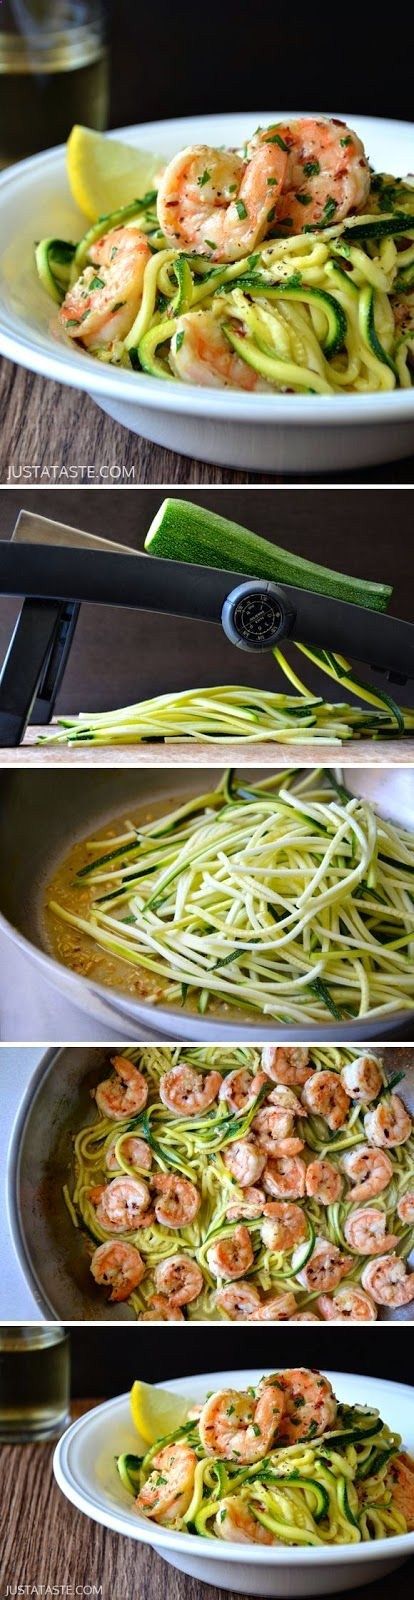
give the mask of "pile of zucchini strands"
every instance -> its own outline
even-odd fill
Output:
[[[153,1462],[161,1448],[182,1439],[195,1451],[196,1461],[192,1499],[186,1513],[175,1518],[174,1527],[205,1539],[230,1537],[224,1530],[229,1498],[234,1517],[238,1504],[243,1528],[243,1515],[252,1528],[269,1530],[277,1544],[308,1547],[352,1544],[395,1536],[407,1531],[406,1520],[393,1498],[389,1469],[401,1446],[401,1435],[391,1431],[374,1408],[341,1404],[333,1426],[318,1438],[312,1437],[312,1425],[303,1441],[287,1446],[274,1445],[270,1452],[251,1465],[206,1455],[196,1419],[190,1420],[152,1445],[143,1458],[127,1452],[117,1458],[117,1468],[124,1488],[135,1497],[153,1470]],[[160,1484],[166,1481],[160,1472]]]
[[[75,283],[89,262],[89,250],[104,233],[137,219],[153,254],[145,269],[142,303],[128,336],[108,348],[96,347],[94,357],[171,382],[173,376],[168,350],[179,350],[186,334],[179,321],[184,313],[202,308],[212,312],[235,352],[277,391],[320,394],[373,393],[412,386],[414,342],[414,189],[407,181],[380,174],[372,177],[368,213],[334,224],[335,203],[329,200],[323,224],[305,225],[300,235],[286,236],[269,221],[274,233],[251,255],[235,263],[216,265],[207,258],[168,248],[158,223],[155,190],[95,222],[78,245],[52,238],[43,239],[36,247],[36,265],[42,285],[57,304],[62,302],[69,286]]]
[[[414,989],[414,834],[379,817],[371,804],[350,794],[334,773],[315,768],[306,773],[293,769],[251,785],[228,771],[216,790],[193,797],[163,818],[138,826],[128,822],[103,852],[101,840],[87,842],[93,859],[79,870],[74,886],[92,891],[89,914],[79,916],[52,900],[52,914],[84,933],[108,953],[149,974],[148,1001],[162,1002],[176,1004],[197,1003],[200,1013],[222,1004],[287,1023],[326,1022],[328,1013],[340,1021],[369,1015],[379,1018],[412,1008]]]

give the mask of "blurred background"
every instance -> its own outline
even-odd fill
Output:
[[[57,712],[103,711],[122,707],[142,698],[175,690],[239,682],[285,692],[287,685],[270,652],[242,654],[228,642],[220,626],[163,616],[161,625],[155,614],[83,605],[69,661],[57,704]],[[411,554],[412,496],[409,490],[393,492],[354,490],[352,494],[341,494],[334,490],[271,490],[273,489],[182,490],[179,497],[208,507],[295,553],[362,578],[389,582],[394,588],[390,611],[412,622],[414,615],[414,572]],[[162,491],[143,488],[133,493],[112,489],[109,497],[104,489],[72,489],[69,498],[66,490],[9,489],[0,492],[0,540],[10,539],[21,508],[72,525],[91,533],[113,539],[140,551],[153,518],[164,498]],[[0,664],[5,654],[20,607],[19,602],[3,598],[0,602]],[[312,691],[328,693],[329,682],[288,644],[286,651]],[[395,691],[400,704],[412,704],[413,686],[411,682]],[[387,679],[365,667],[361,670],[364,679],[386,689]]]
[[[135,1378],[168,1384],[171,1379],[192,1374],[230,1369],[239,1361],[241,1367],[257,1367],[258,1371],[285,1366],[305,1366],[363,1374],[412,1384],[412,1330],[380,1326],[376,1329],[336,1326],[330,1329],[312,1326],[276,1325],[271,1327],[193,1326],[184,1327],[164,1326],[110,1328],[101,1324],[99,1328],[78,1326],[70,1328],[72,1371],[72,1395],[77,1398],[108,1397],[128,1390]]]
[[[137,6],[134,0],[105,0],[111,51],[110,125],[201,113],[252,110],[335,110],[413,120],[412,66],[413,16],[407,8],[400,37],[395,34],[391,20],[386,27],[367,2],[341,13],[322,0],[315,6],[299,3],[290,6],[258,0],[250,10],[237,0],[211,0],[204,11],[185,0],[172,7],[167,0],[159,0],[156,7]]]
[[[0,0],[0,167],[66,139],[74,122],[101,129],[166,118],[218,112],[328,111],[412,119],[412,50],[414,26],[405,10],[401,49],[392,27],[373,21],[372,9],[366,4],[347,12],[341,21],[324,0],[316,8],[299,4],[289,7],[256,0],[253,14],[244,12],[239,0],[211,0],[203,14],[186,0],[173,7],[165,0],[153,7],[135,4],[135,0]]]

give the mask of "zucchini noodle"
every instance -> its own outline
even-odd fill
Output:
[[[203,1441],[203,1413],[216,1404],[218,1416],[228,1401],[230,1415],[237,1399],[239,1419],[246,1401],[246,1421],[268,1385],[289,1382],[291,1373],[280,1371],[244,1393],[229,1389],[209,1397],[204,1407],[196,1407],[201,1419],[194,1418],[156,1442],[143,1458],[129,1454],[118,1457],[117,1466],[123,1486],[135,1498],[138,1514],[198,1537],[307,1547],[353,1544],[392,1537],[412,1530],[414,1517],[399,1490],[400,1467],[412,1477],[411,1502],[414,1488],[414,1461],[400,1452],[401,1440],[372,1408],[338,1404],[334,1423],[318,1431],[321,1436],[311,1439],[312,1426],[308,1437],[291,1445],[278,1445],[277,1435],[271,1450],[252,1463],[245,1464],[241,1444],[239,1461],[225,1458],[223,1453],[207,1454]],[[303,1394],[296,1403],[306,1406],[308,1390],[318,1389],[318,1374],[297,1370],[303,1381]],[[175,1516],[171,1489],[179,1482],[181,1507]],[[217,1420],[217,1449],[219,1453],[220,1428]]]
[[[102,840],[85,844],[85,864],[77,871],[71,905],[79,892],[80,914],[52,896],[48,904],[55,939],[64,923],[119,960],[120,971],[136,968],[145,979],[148,999],[206,1012],[225,1006],[285,1023],[326,1023],[328,1016],[340,1021],[368,1016],[380,1018],[412,1008],[414,993],[414,833],[380,818],[370,802],[354,797],[327,772],[290,770],[248,786],[230,774],[214,791],[197,797],[156,823],[126,827],[117,846],[102,852]],[[76,966],[76,941],[63,945],[65,963]]]
[[[362,710],[343,702],[333,704],[309,693],[293,674],[280,650],[275,651],[279,664],[299,691],[295,696],[235,685],[165,694],[111,713],[80,714],[76,717],[58,717],[58,726],[38,737],[38,744],[94,745],[127,744],[158,740],[169,742],[189,740],[195,743],[234,743],[251,744],[265,742],[302,745],[306,743],[341,745],[351,739],[394,737],[414,732],[414,709],[399,710],[393,701],[380,690],[370,691],[353,679],[350,667],[345,685],[380,708],[376,711]],[[317,662],[325,670],[322,661]]]
[[[365,214],[352,215],[338,224],[305,224],[301,234],[283,236],[283,225],[271,224],[269,237],[244,259],[217,265],[204,256],[168,247],[157,220],[156,191],[98,221],[77,245],[47,237],[36,247],[36,265],[43,288],[59,304],[91,261],[90,250],[111,229],[137,223],[151,251],[144,273],[141,305],[128,334],[108,344],[96,338],[92,354],[98,359],[169,382],[179,379],[203,383],[204,376],[194,376],[189,358],[188,374],[175,363],[187,336],[186,315],[196,312],[207,314],[213,340],[217,328],[230,350],[250,372],[245,388],[256,386],[289,393],[328,395],[383,392],[412,387],[414,346],[414,193],[410,182],[381,174],[373,176]],[[218,376],[217,381],[238,388],[241,379]]]
[[[216,1301],[217,1281],[208,1258],[211,1246],[233,1235],[236,1222],[227,1218],[228,1208],[236,1202],[251,1239],[254,1260],[244,1278],[259,1291],[262,1299],[291,1291],[297,1311],[315,1311],[316,1295],[304,1288],[298,1275],[311,1255],[317,1238],[323,1237],[349,1254],[346,1287],[359,1285],[367,1258],[350,1252],[342,1231],[353,1206],[351,1181],[346,1179],[343,1200],[327,1207],[308,1197],[301,1203],[307,1234],[298,1259],[292,1261],[293,1243],[288,1250],[267,1248],[262,1239],[262,1207],[256,1217],[243,1216],[244,1193],[225,1164],[226,1150],[251,1133],[253,1120],[274,1086],[269,1078],[248,1109],[235,1114],[223,1098],[201,1115],[173,1115],[160,1098],[160,1080],[171,1069],[191,1067],[201,1073],[219,1071],[223,1079],[231,1072],[245,1068],[254,1075],[261,1067],[261,1050],[257,1047],[197,1047],[176,1045],[129,1048],[122,1054],[138,1066],[149,1090],[145,1110],[116,1123],[100,1112],[74,1136],[73,1172],[63,1194],[73,1224],[84,1230],[87,1252],[114,1236],[99,1221],[90,1194],[97,1186],[108,1184],[115,1175],[139,1176],[149,1183],[157,1172],[179,1174],[196,1187],[201,1202],[195,1221],[174,1231],[172,1244],[171,1229],[156,1222],[122,1233],[122,1238],[137,1247],[145,1265],[145,1275],[128,1302],[137,1319],[150,1307],[156,1286],[153,1274],[158,1264],[167,1261],[175,1249],[199,1264],[204,1285],[197,1298],[186,1307],[186,1317],[195,1321],[226,1320],[226,1314]],[[334,1135],[319,1115],[302,1116],[297,1125],[307,1162],[326,1157],[340,1173],[343,1153],[367,1143],[363,1120],[364,1107],[351,1104],[344,1126]],[[388,1151],[393,1173],[388,1186],[373,1202],[386,1216],[387,1228],[398,1236],[397,1254],[405,1260],[414,1246],[414,1228],[400,1222],[397,1207],[400,1199],[414,1183],[414,1138],[412,1134],[403,1145]],[[313,1047],[309,1054],[312,1068],[337,1074],[358,1056],[358,1050]],[[146,1142],[152,1162],[151,1170],[130,1163],[124,1143],[131,1134]],[[379,1061],[383,1082],[382,1094],[389,1092],[387,1077]]]

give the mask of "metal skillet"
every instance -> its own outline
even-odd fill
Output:
[[[13,771],[0,774],[0,934],[11,940],[36,963],[41,977],[88,1015],[117,1034],[125,1028],[123,1038],[160,1038],[219,1043],[223,1040],[314,1040],[319,1037],[341,1042],[382,1037],[413,1016],[400,1013],[378,1024],[374,1019],[338,1023],[328,1016],[326,1028],[304,1022],[303,1028],[259,1020],[230,1008],[221,1015],[211,1010],[204,1016],[194,1011],[153,1004],[74,972],[49,953],[43,915],[44,891],[59,863],[65,858],[75,842],[91,835],[114,818],[165,799],[165,810],[172,803],[211,787],[212,769],[138,770],[81,771],[68,769],[57,771]],[[414,769],[352,769],[347,769],[346,782],[354,793],[366,793],[384,815],[414,827]],[[251,773],[247,767],[243,775],[252,782],[269,775],[269,770]]]
[[[10,1227],[18,1259],[42,1315],[68,1320],[131,1320],[132,1314],[127,1304],[110,1305],[94,1284],[90,1272],[84,1234],[73,1226],[63,1195],[63,1186],[68,1181],[73,1160],[73,1135],[89,1121],[93,1122],[96,1114],[90,1091],[107,1071],[110,1049],[78,1047],[53,1048],[45,1054],[30,1081],[12,1133],[8,1164],[8,1200]],[[389,1078],[400,1069],[407,1073],[400,1089],[407,1107],[414,1114],[414,1049],[388,1046],[381,1052]],[[390,1313],[384,1307],[379,1313],[380,1319],[411,1320],[414,1310],[412,1305]]]

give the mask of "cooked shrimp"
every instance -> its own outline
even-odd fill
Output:
[[[243,1191],[240,1199],[233,1202],[226,1210],[226,1217],[228,1221],[237,1221],[246,1218],[253,1218],[262,1215],[266,1208],[265,1195],[263,1190],[258,1187],[248,1186]]]
[[[394,1255],[385,1254],[368,1263],[364,1268],[361,1277],[362,1284],[377,1304],[393,1308],[403,1307],[414,1299],[414,1272],[408,1275],[405,1262]]]
[[[293,1203],[276,1201],[268,1203],[265,1208],[265,1219],[262,1224],[261,1233],[262,1241],[266,1248],[272,1251],[289,1251],[306,1239],[308,1231],[306,1218],[300,1207]]]
[[[160,1197],[155,1200],[154,1205],[156,1220],[162,1226],[174,1228],[182,1228],[192,1223],[199,1209],[200,1203],[200,1195],[195,1185],[188,1179],[169,1173],[157,1173],[152,1182],[152,1186]]]
[[[112,345],[115,341],[124,339],[132,327],[141,303],[145,268],[152,257],[147,238],[137,226],[118,226],[98,239],[89,250],[90,262],[73,285],[69,288],[59,311],[59,318],[67,334],[92,351]]]
[[[312,1254],[305,1266],[297,1274],[298,1279],[309,1292],[320,1292],[334,1290],[338,1287],[342,1279],[351,1269],[353,1263],[351,1258],[341,1253],[338,1247],[321,1237],[317,1237]],[[292,1266],[296,1264],[293,1257]]]
[[[275,1199],[289,1199],[296,1200],[304,1197],[305,1191],[305,1163],[298,1157],[284,1157],[269,1158],[266,1163],[262,1179],[265,1192]]]
[[[212,261],[233,262],[248,254],[269,232],[269,213],[274,213],[287,169],[288,156],[277,142],[265,142],[264,138],[259,144],[248,146],[245,161],[233,151],[216,149],[205,145],[188,146],[177,154],[166,167],[158,190],[157,209],[159,223],[168,243],[180,249],[209,257]]]
[[[203,1407],[199,1422],[200,1439],[207,1455],[245,1464],[257,1462],[270,1450],[280,1425],[285,1403],[278,1374],[274,1379],[269,1379],[264,1387],[248,1393],[230,1389],[219,1391],[210,1396]]]
[[[165,1295],[160,1294],[151,1296],[148,1310],[142,1314],[139,1320],[146,1322],[153,1322],[154,1320],[162,1322],[184,1322],[184,1317],[182,1311],[178,1305],[172,1303]]]
[[[257,1289],[252,1284],[240,1280],[233,1283],[226,1283],[216,1294],[216,1305],[227,1314],[230,1320],[256,1320],[262,1303]]]
[[[280,1144],[288,1139],[290,1140],[293,1132],[293,1113],[280,1106],[266,1106],[257,1113],[252,1122],[252,1132],[262,1150],[268,1155],[277,1155]],[[299,1153],[303,1146],[303,1140],[295,1140],[296,1149],[291,1151],[292,1154]]]
[[[190,1066],[177,1065],[160,1077],[159,1092],[162,1102],[173,1115],[183,1117],[199,1115],[208,1110],[216,1099],[222,1083],[221,1074],[216,1071],[202,1073]]]
[[[95,1250],[91,1260],[90,1269],[96,1283],[100,1286],[110,1286],[111,1290],[109,1297],[110,1301],[118,1303],[129,1298],[143,1279],[145,1272],[145,1265],[138,1250],[130,1244],[120,1241],[109,1241],[102,1244]]]
[[[364,1126],[366,1135],[371,1144],[378,1147],[391,1147],[398,1146],[406,1142],[410,1136],[412,1128],[412,1120],[402,1100],[396,1095],[390,1094],[374,1109],[366,1114],[364,1118]]]
[[[148,1086],[142,1073],[127,1057],[115,1056],[110,1060],[116,1076],[104,1080],[98,1084],[94,1092],[97,1105],[103,1116],[115,1121],[123,1121],[140,1113],[146,1105],[148,1094]]]
[[[312,1079],[308,1080],[303,1089],[303,1101],[308,1111],[323,1118],[331,1130],[335,1131],[342,1127],[346,1120],[350,1104],[350,1100],[341,1082],[340,1075],[334,1072],[325,1070],[315,1073]]]
[[[296,1301],[292,1291],[288,1291],[282,1294],[270,1297],[266,1300],[262,1302],[259,1321],[290,1321],[292,1316],[296,1310]]]
[[[375,1197],[387,1188],[393,1176],[393,1170],[391,1160],[384,1151],[375,1150],[366,1145],[360,1145],[356,1149],[348,1151],[342,1158],[341,1165],[353,1186],[349,1199],[354,1203],[367,1201]]]
[[[398,1202],[397,1207],[397,1212],[400,1220],[406,1225],[414,1225],[414,1190],[405,1192]]]
[[[98,1186],[90,1190],[90,1198],[95,1210],[98,1222],[107,1230],[113,1232],[133,1231],[142,1225],[142,1218],[148,1215],[150,1207],[150,1198],[148,1186],[143,1180],[124,1175],[116,1177],[107,1185]]]
[[[320,1204],[328,1206],[339,1200],[343,1189],[343,1182],[339,1170],[327,1159],[318,1158],[308,1164],[306,1171],[306,1192],[309,1197],[314,1199]]]
[[[275,1046],[269,1045],[263,1047],[261,1061],[264,1072],[277,1084],[301,1088],[313,1074],[315,1070],[310,1061],[308,1048]]]
[[[245,1502],[235,1496],[228,1496],[220,1502],[214,1526],[216,1536],[225,1540],[234,1540],[238,1542],[257,1543],[268,1545],[273,1545],[278,1542],[274,1535],[259,1523],[249,1509]]]
[[[191,1502],[197,1458],[195,1451],[185,1442],[179,1441],[165,1446],[153,1456],[151,1472],[135,1500],[136,1509],[156,1521],[166,1525],[171,1525],[183,1518]]]
[[[363,1207],[352,1212],[347,1218],[344,1225],[344,1234],[347,1242],[353,1250],[362,1255],[377,1255],[393,1250],[398,1243],[398,1236],[386,1232],[386,1216],[379,1208]]]
[[[170,342],[169,362],[175,376],[187,383],[202,384],[206,387],[219,388],[224,387],[261,392],[270,390],[271,386],[233,350],[213,311],[201,309],[184,313],[178,318],[175,332]]]
[[[405,1518],[408,1532],[414,1531],[414,1459],[405,1452],[401,1452],[390,1463],[387,1476],[387,1487],[391,1487],[393,1502]]]
[[[342,1084],[347,1094],[356,1102],[365,1104],[374,1099],[378,1096],[383,1086],[383,1079],[380,1065],[376,1056],[366,1054],[355,1059],[343,1067],[340,1074]]]
[[[128,1165],[149,1171],[152,1165],[152,1151],[144,1139],[129,1134],[122,1139],[122,1154]],[[105,1165],[109,1171],[119,1171],[120,1167],[115,1152],[115,1146],[120,1136],[117,1132],[106,1150]]]
[[[276,200],[277,222],[283,224],[292,234],[301,232],[305,226],[340,222],[352,212],[361,209],[368,197],[370,186],[370,171],[361,140],[347,125],[335,119],[305,117],[284,123],[278,123],[260,134],[262,141],[271,136],[281,138],[287,153],[287,170],[283,179],[283,192]]]
[[[253,1074],[245,1067],[230,1072],[223,1078],[219,1092],[219,1101],[225,1100],[230,1110],[238,1115],[250,1109],[260,1090],[266,1082],[266,1074],[260,1072]]]
[[[376,1308],[370,1296],[358,1286],[351,1285],[339,1287],[335,1294],[331,1297],[327,1295],[321,1295],[318,1299],[317,1304],[323,1319],[328,1321],[333,1320],[345,1323],[350,1321],[369,1322],[375,1321],[377,1316]]]
[[[260,1179],[266,1164],[266,1156],[259,1146],[251,1137],[242,1140],[234,1141],[224,1149],[223,1158],[225,1165],[241,1188],[249,1188]]]
[[[241,1277],[248,1271],[254,1260],[254,1254],[248,1229],[242,1223],[230,1235],[219,1240],[207,1250],[207,1259],[209,1267],[215,1276],[231,1280]]]
[[[197,1299],[203,1288],[204,1282],[203,1275],[198,1264],[187,1256],[177,1254],[170,1257],[165,1261],[157,1264],[154,1273],[155,1286],[159,1294],[167,1296],[171,1305],[181,1307]]]
[[[330,1382],[319,1373],[301,1367],[296,1369],[287,1369],[277,1374],[284,1398],[285,1404],[278,1431],[278,1444],[294,1444],[309,1437],[319,1436],[334,1425],[337,1412],[337,1404]],[[274,1380],[265,1378],[263,1382],[265,1387]]]
[[[307,1114],[306,1110],[298,1097],[291,1088],[284,1085],[278,1084],[271,1091],[267,1097],[267,1105],[282,1108],[291,1113],[293,1117],[298,1116],[302,1118],[306,1118]]]

